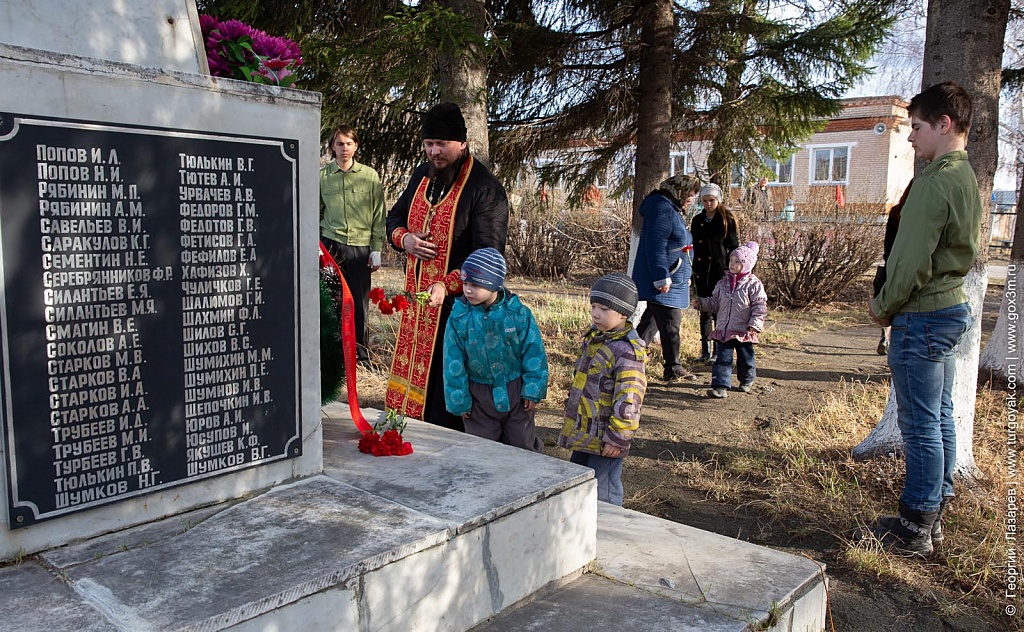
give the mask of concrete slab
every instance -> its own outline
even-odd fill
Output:
[[[71,589],[68,584],[34,561],[28,561],[0,569],[0,620],[2,628],[6,630],[39,630],[44,628],[51,631],[112,632],[119,630],[97,610],[80,599]]]
[[[582,632],[636,630],[647,632],[738,632],[747,628],[747,624],[708,609],[658,596],[597,575],[588,574],[568,585],[546,594],[521,607],[504,613],[472,629],[472,632]]]
[[[320,475],[293,485],[278,487],[265,494],[226,509],[172,539],[110,555],[71,567],[67,572],[75,591],[123,629],[139,630],[192,629],[220,629],[285,606],[323,590],[359,579],[362,574],[447,541],[449,534],[445,524],[406,507],[364,493]]]
[[[454,585],[452,576],[467,575],[462,589],[486,598],[485,603],[465,603],[464,595],[458,608],[438,608],[447,600],[445,591],[430,594],[434,627],[457,616],[465,625],[453,629],[462,630],[524,598],[551,581],[587,567],[596,554],[596,494],[592,469],[412,420],[404,433],[416,452],[406,457],[372,457],[357,452],[358,436],[345,405],[335,404],[324,407],[325,475],[427,514],[449,525],[455,536],[472,538],[480,552],[471,552],[464,565],[451,567],[446,578],[437,578],[446,591]],[[434,576],[436,568],[447,568],[451,561],[445,557],[422,572]],[[368,419],[377,420],[380,411],[364,411]],[[398,597],[403,602],[416,595],[414,591]],[[451,555],[468,555],[454,545]]]
[[[598,556],[592,566],[593,573],[540,595],[473,628],[474,632],[538,630],[580,631],[634,629],[681,632],[768,630],[779,632],[818,632],[824,628],[826,602],[823,569],[813,561],[599,502],[598,507]]]
[[[39,553],[40,557],[55,568],[66,569],[78,564],[130,549],[157,543],[183,533],[209,518],[241,501],[237,500],[218,504],[210,507],[187,512],[150,523],[53,549]]]
[[[352,424],[347,405],[335,402],[324,407],[324,474],[363,490],[389,498],[449,523],[458,531],[470,530],[516,510],[593,479],[593,470],[540,454],[514,448],[466,434],[455,432],[416,420],[409,421],[404,437],[413,444],[414,453],[408,456],[371,458],[358,452],[359,433]],[[384,413],[369,409],[363,412],[371,423]]]
[[[766,620],[771,612],[778,616],[799,605],[800,622],[810,618],[804,611],[821,612],[820,625],[824,623],[823,590],[819,593],[815,590],[824,586],[824,566],[809,559],[712,533],[645,514],[600,503],[598,509],[598,557],[595,563],[596,572],[608,577],[669,598],[698,603],[739,620]]]

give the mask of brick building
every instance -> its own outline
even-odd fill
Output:
[[[897,95],[844,99],[842,112],[827,122],[824,128],[799,145],[796,152],[785,161],[765,160],[765,164],[774,175],[768,183],[776,211],[781,211],[787,199],[794,200],[797,212],[835,202],[837,185],[842,188],[845,203],[852,212],[862,208],[871,212],[883,212],[896,203],[914,173],[914,152],[907,139],[910,133],[907,103]],[[670,175],[679,172],[696,173],[706,180],[706,168],[711,136],[704,132],[678,133],[672,142],[669,160]],[[534,164],[535,170],[551,163],[585,161],[594,141],[574,143],[565,151],[539,157]],[[730,197],[739,201],[755,176],[737,167],[733,174]],[[600,191],[614,186],[616,168],[610,167],[605,175],[599,176],[595,184]],[[632,172],[632,155],[627,164],[621,165],[619,171]]]
[[[863,206],[877,207],[882,203],[886,209],[895,204],[913,175],[915,154],[907,139],[910,133],[907,103],[897,96],[847,98],[842,101],[844,108],[840,114],[829,120],[825,127],[803,143],[788,160],[780,161],[766,159],[765,164],[775,175],[769,178],[769,189],[776,209],[781,209],[786,199],[793,199],[798,210],[809,205],[835,200],[836,185],[842,187],[846,204],[853,210]],[[679,171],[705,173],[710,139],[679,135],[672,145],[670,173]],[[755,176],[748,177],[741,168],[735,168],[732,179],[731,197],[738,201]]]

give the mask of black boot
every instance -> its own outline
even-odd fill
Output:
[[[952,497],[943,497],[938,510],[935,521],[932,526],[931,533],[931,540],[933,548],[937,548],[943,542],[944,538],[941,521],[950,501]],[[899,524],[900,516],[882,516],[877,520],[877,525],[882,528],[888,530]]]
[[[930,556],[933,552],[932,535],[932,530],[940,511],[925,512],[913,510],[908,507],[901,501],[899,505],[899,516],[882,516],[870,530],[873,537],[886,548],[900,555],[924,557]]]
[[[712,345],[711,341],[706,339],[702,339],[701,344],[701,353],[698,362],[703,363],[707,363],[711,359],[712,355]]]

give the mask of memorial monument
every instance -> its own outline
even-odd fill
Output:
[[[122,3],[12,2],[0,27],[0,72],[5,88],[0,94],[0,262],[4,295],[0,305],[0,389],[7,521],[0,529],[0,557],[33,551],[230,498],[322,470],[317,355],[303,352],[317,347],[316,198],[299,192],[317,190],[319,95],[205,77],[205,56],[193,1],[161,0],[136,10]]]

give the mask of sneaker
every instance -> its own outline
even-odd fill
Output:
[[[707,391],[707,396],[712,398],[723,399],[727,397],[727,392],[725,388],[721,387],[713,387]]]
[[[737,387],[737,391],[745,393],[750,393],[752,388],[750,384],[744,384]]]
[[[884,335],[880,339],[877,346],[876,351],[877,355],[884,356],[888,353],[889,344],[887,340]]]

